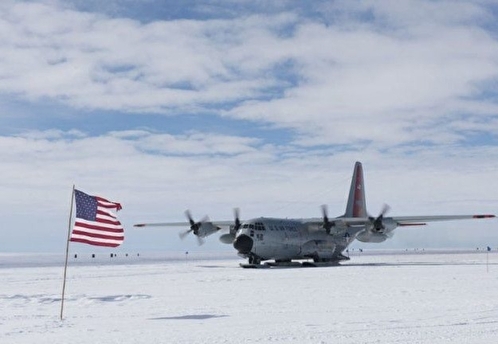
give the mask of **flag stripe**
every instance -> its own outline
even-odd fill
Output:
[[[100,216],[102,218],[108,218],[112,220],[116,220],[116,216],[108,211],[106,210],[104,211],[98,208],[97,209],[97,216]]]
[[[109,209],[115,209],[117,208],[116,204],[108,202],[104,202],[98,201],[98,205],[104,208]]]
[[[121,227],[120,226],[120,222],[115,220],[110,220],[102,219],[99,217],[97,217],[97,222],[102,225],[109,225],[110,227],[115,226]]]
[[[103,198],[98,196],[94,196],[98,203],[100,205],[106,208],[120,210],[121,208],[121,207],[120,203],[114,202],[109,201]]]
[[[73,230],[74,235],[75,234],[87,234],[91,236],[105,236],[111,238],[122,238],[125,236],[124,235],[123,231],[119,232],[113,232],[98,230],[85,228],[81,228],[77,226],[75,226]]]
[[[122,242],[116,243],[103,242],[91,240],[80,238],[71,238],[72,243],[73,242],[76,242],[88,244],[96,246],[113,247],[118,247],[121,243]]]
[[[97,215],[96,217],[96,221],[100,223],[112,225],[117,225],[121,223],[117,220],[113,218],[106,217],[101,215]]]
[[[100,223],[93,222],[79,219],[75,222],[75,227],[79,227],[83,228],[92,229],[110,232],[118,233],[123,232],[123,229],[119,223],[119,225]]]
[[[93,235],[88,235],[88,233],[84,233],[80,234],[74,234],[73,238],[78,239],[83,239],[92,240],[98,242],[103,242],[118,243],[122,242],[123,237],[112,237],[108,238],[104,237],[103,238],[99,237],[91,236]]]
[[[98,234],[79,231],[75,230],[72,237],[75,238],[79,238],[84,237],[97,241],[109,241],[118,242],[123,240],[125,236],[111,236]]]

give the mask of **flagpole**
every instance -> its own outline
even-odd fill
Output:
[[[71,197],[71,202],[69,218],[68,223],[68,231],[66,248],[65,265],[64,267],[63,282],[61,301],[60,319],[62,320],[63,318],[63,311],[65,294],[66,276],[68,262],[69,246],[71,229],[72,217],[73,207],[74,197],[75,185],[73,184],[72,192]]]
[[[486,256],[486,265],[487,271],[489,274],[489,246],[487,247]]]

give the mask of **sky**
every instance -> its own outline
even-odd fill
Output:
[[[355,160],[364,164],[368,212],[376,216],[386,202],[391,208],[389,215],[416,215],[498,213],[498,4],[488,0],[462,1],[243,1],[72,0],[4,1],[0,3],[0,191],[0,251],[65,251],[72,187],[122,203],[123,209],[118,215],[126,230],[122,250],[232,250],[213,237],[200,249],[192,237],[180,242],[177,229],[135,229],[133,223],[183,221],[186,208],[198,219],[229,220],[235,207],[241,208],[241,219],[263,216],[299,218],[320,216],[320,206],[327,203],[331,217],[343,214]],[[498,222],[493,220],[435,223],[425,228],[398,229],[392,241],[374,247],[470,247],[498,244]],[[79,244],[70,250],[87,250]]]

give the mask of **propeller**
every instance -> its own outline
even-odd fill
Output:
[[[229,233],[226,233],[220,236],[219,239],[222,242],[226,244],[230,244],[234,242],[237,231],[239,230],[242,224],[241,224],[239,216],[239,208],[235,208],[233,209],[234,215],[234,226],[230,228],[230,229]]]
[[[328,212],[327,207],[326,205],[322,205],[321,208],[322,209],[323,223],[322,227],[324,228],[327,234],[330,234],[331,230],[331,228],[335,225],[334,222],[330,222],[328,216]]]
[[[390,210],[390,206],[386,204],[384,204],[382,209],[379,215],[375,218],[373,217],[369,217],[370,220],[372,224],[373,229],[378,232],[379,232],[385,229],[385,227],[383,223],[383,218],[386,213]]]
[[[241,224],[239,216],[240,210],[239,208],[235,208],[233,209],[234,215],[234,224],[233,233],[235,233],[240,229],[241,225]]]
[[[200,222],[195,222],[189,210],[186,210],[185,213],[190,225],[190,229],[186,231],[179,233],[179,237],[183,240],[191,231],[197,238],[198,244],[201,245],[205,242],[204,241],[201,237],[198,236],[199,232],[199,228],[201,227],[202,223],[208,221],[207,217],[203,218]]]

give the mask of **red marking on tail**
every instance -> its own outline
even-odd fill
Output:
[[[353,217],[359,217],[363,216],[364,211],[363,206],[364,202],[363,195],[363,184],[362,186],[363,175],[361,166],[360,164],[357,168],[356,174],[355,187],[354,196]]]

